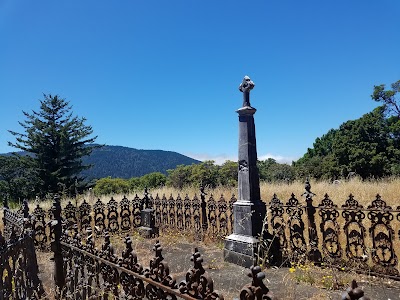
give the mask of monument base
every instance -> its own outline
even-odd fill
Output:
[[[248,268],[256,264],[256,259],[258,251],[259,240],[255,237],[236,234],[232,234],[225,238],[224,253],[224,261],[225,261],[239,265]]]
[[[154,228],[146,227],[143,226],[138,228],[139,235],[145,238],[152,238],[156,236],[158,236],[158,228]]]

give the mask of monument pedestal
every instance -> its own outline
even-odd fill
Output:
[[[233,204],[234,220],[234,233],[226,237],[224,249],[224,260],[239,265],[249,268],[256,262],[259,243],[259,239],[262,229],[263,220],[265,215],[266,209],[265,203],[259,200],[254,202],[246,201],[238,201]]]
[[[256,264],[256,256],[258,252],[259,239],[249,236],[240,235],[232,234],[225,238],[225,243],[223,255],[224,255],[224,261],[225,261],[248,268]]]

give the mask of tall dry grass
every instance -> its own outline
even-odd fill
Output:
[[[334,202],[339,205],[343,204],[351,193],[357,201],[365,207],[369,205],[376,197],[377,193],[381,195],[382,199],[386,201],[392,208],[396,208],[400,203],[400,178],[392,178],[377,180],[363,181],[357,178],[350,181],[342,181],[338,184],[334,184],[324,181],[310,181],[312,187],[311,191],[317,195],[313,197],[315,205],[323,199],[326,192]],[[299,201],[303,198],[301,196],[304,192],[304,182],[297,181],[290,184],[282,183],[272,183],[260,182],[261,200],[268,203],[272,198],[275,193],[281,201],[285,203],[290,197],[293,192]],[[178,194],[183,197],[187,194],[191,199],[196,193],[198,197],[200,193],[199,188],[191,187],[187,187],[180,190],[170,187],[163,187],[148,191],[154,198],[157,194],[161,197],[164,193],[168,199],[171,194],[175,199]],[[207,194],[206,199],[212,194],[217,200],[222,194],[227,200],[233,195],[237,196],[237,187],[218,187],[214,189],[205,189]],[[135,197],[136,193],[113,195],[104,195],[97,197],[89,192],[80,196],[81,199],[85,198],[89,203],[93,203],[99,198],[104,201],[108,201],[112,197],[118,201],[125,196],[129,199]],[[143,192],[138,192],[139,197],[143,197]]]
[[[311,191],[317,195],[313,197],[315,205],[321,201],[326,193],[335,204],[340,205],[344,204],[350,194],[353,194],[354,198],[362,205],[366,208],[375,198],[378,193],[386,203],[394,208],[400,205],[400,178],[391,178],[378,180],[364,181],[356,178],[350,181],[342,181],[338,184],[334,184],[324,181],[310,181],[311,187],[312,185]],[[305,191],[303,182],[298,182],[298,181],[291,184],[275,184],[261,183],[260,187],[262,200],[268,202],[275,193],[282,202],[286,202],[290,197],[293,192],[299,201],[303,192]]]

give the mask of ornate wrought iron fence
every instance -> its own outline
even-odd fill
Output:
[[[313,205],[313,193],[305,193],[306,199],[303,204],[292,194],[291,198],[285,203],[275,195],[267,205],[267,216],[264,223],[264,236],[272,237],[276,242],[274,246],[270,239],[262,241],[266,247],[278,247],[281,255],[280,263],[302,260],[307,258],[315,263],[336,266],[344,270],[356,270],[363,272],[388,276],[396,279],[400,279],[398,259],[400,241],[400,232],[395,232],[393,227],[400,228],[400,205],[395,209],[387,205],[379,194],[365,209],[351,194],[340,207],[326,194],[317,205]]]
[[[217,201],[212,194],[207,200],[203,194],[200,199],[195,195],[191,200],[187,194],[183,199],[179,194],[175,199],[171,194],[167,199],[166,194],[161,197],[157,194],[154,198],[146,193],[142,199],[137,194],[131,201],[124,196],[120,201],[112,198],[107,202],[97,201],[91,206],[85,199],[80,206],[75,206],[70,202],[62,209],[63,223],[66,228],[71,228],[75,226],[77,230],[82,232],[89,227],[93,227],[96,235],[106,230],[111,234],[124,233],[129,233],[141,226],[141,211],[144,206],[152,206],[155,214],[155,224],[161,232],[168,230],[176,230],[182,232],[193,233],[200,238],[198,233],[202,232],[212,238],[222,238],[231,233],[233,226],[233,213],[232,206],[236,199],[233,195],[228,202],[222,194]],[[33,224],[35,231],[35,245],[41,249],[47,249],[50,241],[50,221],[52,217],[52,211],[46,212],[38,203],[33,212]]]
[[[66,227],[68,217],[62,221],[59,198],[55,197],[50,213],[53,218],[49,223],[51,228],[51,249],[54,253],[55,272],[54,277],[58,299],[144,299],[220,299],[224,299],[214,288],[214,283],[202,266],[203,259],[196,248],[191,257],[193,265],[186,274],[186,279],[177,283],[162,255],[162,248],[158,241],[153,248],[155,255],[146,268],[139,264],[130,238],[125,236],[125,248],[120,256],[115,253],[108,232],[105,232],[104,241],[100,248],[96,248],[91,226],[85,221],[80,222],[82,227],[79,233],[76,227],[62,232],[62,223]],[[29,214],[27,203],[25,201],[22,209],[17,212],[11,212],[6,204],[4,208],[4,226],[9,235],[7,242],[0,231],[0,299],[42,299],[45,295],[42,285],[38,277],[38,268],[33,237],[33,229],[44,227],[44,212],[39,206],[35,208],[37,219]],[[318,207],[312,207],[312,197],[307,197],[307,206],[301,206],[293,194],[285,206],[275,195],[270,203],[271,220],[264,225],[271,224],[275,237],[279,238],[280,247],[293,248],[284,253],[295,252],[299,254],[313,251],[312,245],[308,248],[305,242],[305,227],[302,218],[304,209],[307,213],[308,223],[313,222],[309,228],[309,239],[313,236],[310,232],[310,228],[316,229],[314,215],[317,210],[321,219],[320,223],[323,245],[315,245],[314,250],[322,247],[321,261],[339,260],[341,250],[338,239],[339,226],[337,221],[339,208],[326,195]],[[393,263],[397,258],[390,240],[395,234],[389,223],[393,220],[393,212],[399,212],[391,210],[378,195],[367,209],[371,224],[370,231],[372,242],[379,250],[374,251],[371,258],[377,266],[375,272],[381,272],[382,266],[388,267],[388,275],[397,276]],[[342,207],[342,215],[345,220],[344,230],[347,239],[346,254],[357,260],[363,258],[366,243],[362,239],[366,230],[361,222],[365,217],[362,208],[351,195]],[[262,283],[265,276],[258,265],[249,269],[248,276],[253,279],[251,283],[241,289],[239,299],[273,299],[269,289]],[[364,295],[354,280],[345,294],[351,298],[358,299]],[[80,220],[91,220],[86,210],[80,214]],[[182,207],[184,211],[182,215],[186,214],[188,198],[184,198]],[[224,220],[228,218],[223,207],[218,213]],[[288,229],[285,225],[285,209],[289,216]],[[289,232],[291,239],[289,244],[286,234]],[[313,238],[319,237],[315,230]],[[90,207],[84,200],[83,206]],[[155,206],[158,197],[153,199]],[[195,201],[196,205],[200,206],[199,201]]]
[[[32,229],[29,216],[27,203],[25,201],[22,209],[18,212],[11,212],[6,204],[4,208],[4,215],[3,219],[5,236],[0,232],[0,300],[7,299],[40,299],[45,295],[42,284],[38,276],[38,268]]]
[[[97,299],[101,295],[102,299],[142,299],[146,297],[150,299],[224,299],[213,287],[213,281],[202,266],[203,259],[196,248],[191,258],[193,266],[186,275],[186,281],[177,282],[175,278],[170,274],[170,270],[162,255],[162,248],[158,241],[153,248],[155,256],[151,259],[148,268],[140,265],[136,254],[132,247],[132,242],[129,237],[125,237],[125,249],[120,257],[115,253],[108,234],[106,234],[104,242],[98,250],[95,246],[92,234],[90,231],[85,244],[77,235],[64,235],[61,242],[64,260],[64,268],[67,279],[60,295],[62,299]]]

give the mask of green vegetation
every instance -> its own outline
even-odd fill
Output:
[[[36,170],[32,166],[33,161],[28,157],[0,156],[0,172],[1,176],[0,185],[0,192],[5,195],[8,195],[10,199],[16,200],[31,197],[34,190],[38,182]]]
[[[375,86],[372,99],[384,103],[384,105],[377,108],[358,119],[345,122],[336,130],[332,129],[326,134],[315,140],[313,147],[308,149],[306,154],[293,164],[297,177],[309,176],[318,179],[333,179],[346,178],[350,172],[354,172],[364,179],[369,178],[378,178],[400,174],[400,112],[396,96],[400,89],[400,81],[392,84],[392,90],[384,90],[384,85]]]
[[[142,192],[146,187],[152,189],[161,187],[165,185],[167,178],[165,175],[159,172],[154,172],[140,177],[133,177],[129,179],[115,178],[108,177],[97,180],[94,189],[95,195],[116,194],[127,194],[131,192]]]
[[[159,172],[155,172],[139,177],[133,177],[129,179],[115,178],[110,177],[101,179],[97,181],[94,188],[94,192],[99,195],[100,194],[126,193],[134,191],[142,191],[146,187],[150,189],[160,188],[166,185],[179,189],[186,187],[193,186],[198,187],[202,185],[208,188],[214,188],[220,185],[227,185],[234,186],[237,181],[237,163],[229,161],[225,162],[222,166],[215,165],[213,161],[206,161],[199,164],[185,165],[180,165],[173,169],[168,170],[168,176],[165,175]]]
[[[23,128],[25,132],[21,133],[10,131],[10,133],[15,136],[16,142],[9,142],[9,145],[24,151],[28,155],[24,157],[18,155],[13,158],[6,158],[6,166],[15,163],[20,167],[23,166],[26,171],[19,172],[17,177],[24,181],[28,181],[30,176],[25,176],[26,172],[35,176],[38,180],[32,182],[33,186],[31,191],[25,191],[18,196],[31,196],[39,195],[43,197],[47,194],[59,193],[61,192],[73,195],[77,189],[83,189],[87,186],[80,173],[91,166],[82,164],[82,157],[89,155],[95,146],[88,146],[95,141],[96,137],[90,137],[93,132],[92,128],[84,124],[85,119],[72,116],[71,107],[67,101],[58,96],[44,95],[44,100],[40,100],[40,110],[31,113],[23,112],[26,119],[19,123]],[[8,183],[9,189],[13,183],[12,180],[6,178],[2,172],[1,177]]]
[[[142,192],[144,188],[155,189],[165,186],[165,185],[179,190],[189,187],[199,188],[201,185],[209,189],[213,189],[219,186],[234,187],[237,185],[237,178],[238,166],[237,162],[227,161],[221,166],[215,165],[213,161],[206,161],[199,164],[185,165],[180,165],[173,169],[168,170],[168,176],[158,172],[154,172],[140,177],[133,177],[129,179],[115,178],[110,177],[101,179],[97,181],[94,188],[94,192],[98,195],[103,194],[125,194],[129,192]],[[259,162],[260,176],[261,180],[272,182],[290,182],[294,180],[294,172],[291,166],[284,164],[280,164],[271,158],[267,160]]]

